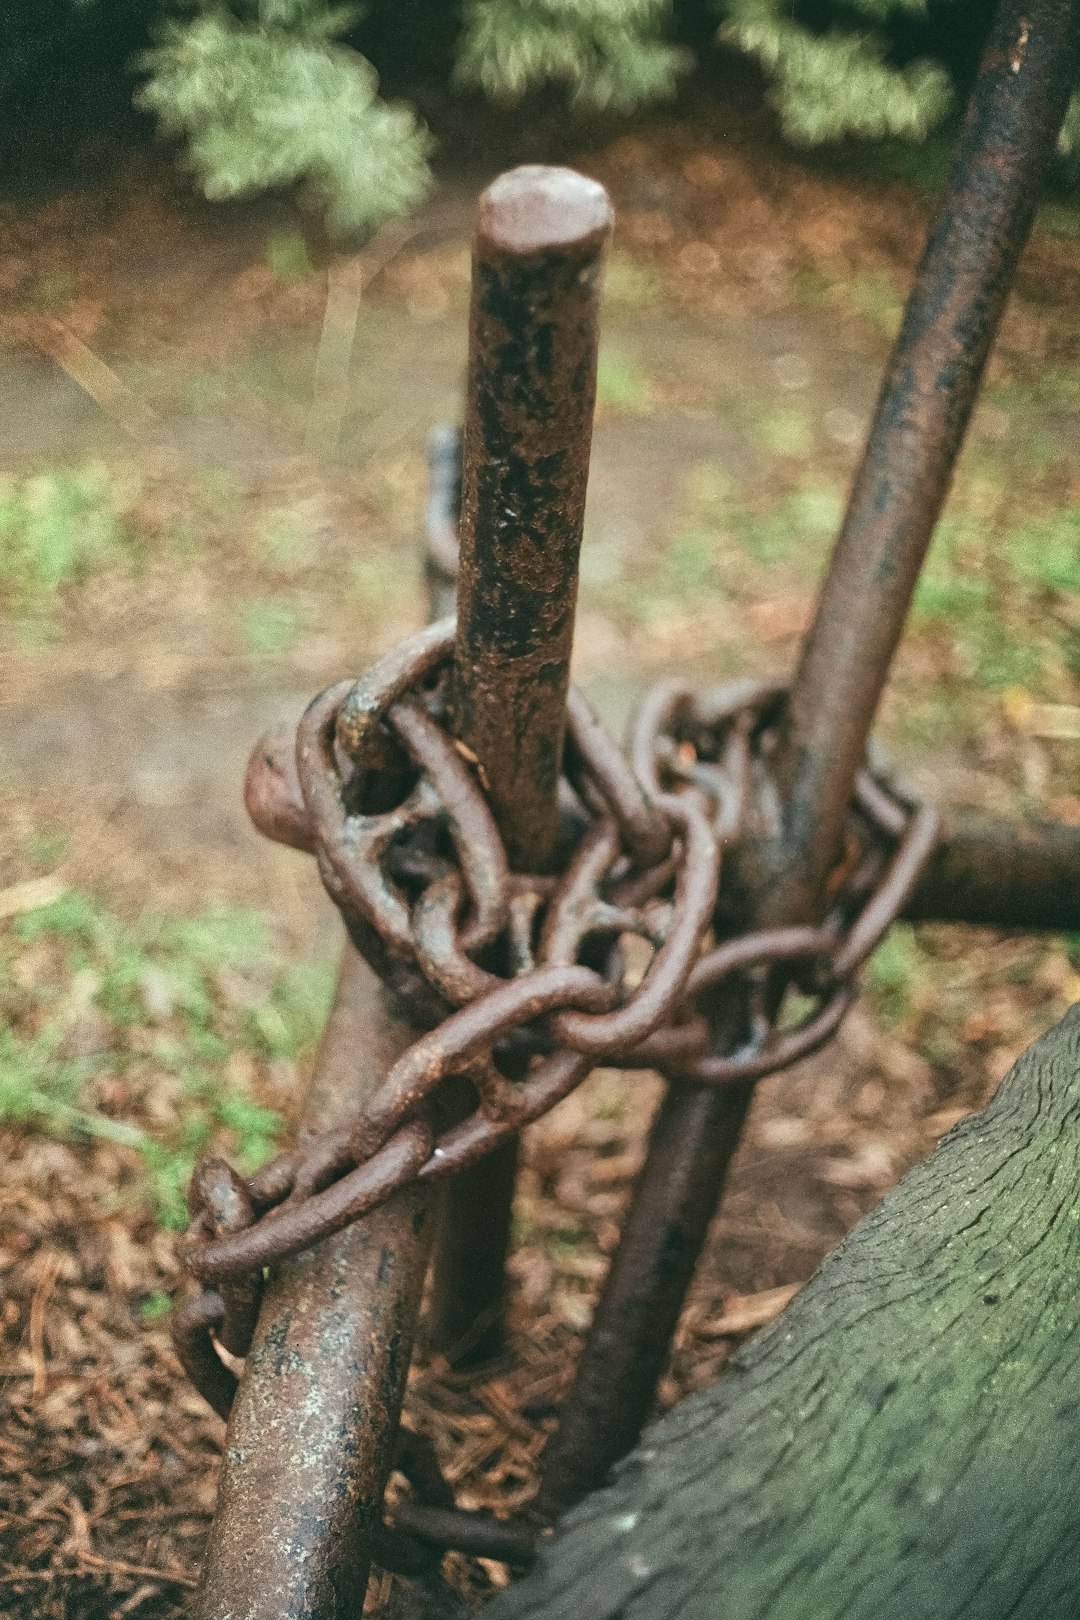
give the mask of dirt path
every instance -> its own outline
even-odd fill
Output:
[[[379,284],[360,313],[339,452],[330,462],[304,451],[319,310],[318,288],[304,284],[299,319],[278,335],[265,320],[239,342],[228,334],[239,282],[265,297],[273,279],[261,261],[244,262],[265,245],[247,217],[225,214],[210,221],[214,234],[183,260],[125,252],[119,297],[142,297],[144,331],[125,334],[128,353],[113,359],[117,375],[155,415],[155,443],[144,452],[130,445],[118,423],[51,359],[22,345],[0,362],[0,470],[103,459],[226,490],[224,499],[259,509],[267,496],[284,499],[303,546],[330,540],[332,554],[309,571],[312,618],[283,657],[259,660],[227,646],[216,605],[177,568],[161,557],[152,603],[71,629],[61,647],[22,657],[0,715],[0,762],[28,794],[77,796],[81,812],[108,818],[119,809],[165,864],[209,852],[214,860],[277,867],[239,815],[237,788],[252,741],[274,718],[296,715],[314,689],[370,657],[371,636],[353,635],[335,601],[334,564],[362,563],[373,547],[361,524],[349,533],[340,511],[387,460],[407,479],[405,532],[388,540],[408,574],[418,574],[413,537],[427,430],[459,414],[465,338],[464,304],[471,197],[440,198],[416,220],[423,257],[405,261],[401,287]],[[681,648],[677,626],[639,649],[604,616],[605,590],[669,542],[685,515],[687,486],[702,468],[750,498],[768,500],[778,487],[770,456],[744,424],[804,401],[833,424],[833,462],[848,462],[876,386],[876,362],[813,311],[724,320],[657,304],[636,289],[628,306],[617,297],[605,317],[605,368],[590,487],[578,662],[580,675],[612,722],[621,725],[660,660],[708,679],[713,658],[699,631]],[[395,591],[396,624],[421,612],[420,593]],[[200,283],[197,311],[182,303],[169,283]],[[45,691],[56,714],[44,729],[40,709]],[[227,356],[214,365],[217,332]],[[377,538],[383,556],[388,548],[385,522]],[[376,648],[390,638],[376,628]]]

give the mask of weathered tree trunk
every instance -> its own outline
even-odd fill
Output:
[[[652,1429],[606,1487],[570,1514],[533,1573],[486,1611],[495,1620],[931,1620],[1076,1620],[1080,1606],[1080,1015],[1080,1005],[1018,1061],[987,1108],[965,1120],[860,1223],[773,1327],[734,1359],[718,1386],[690,1399]]]

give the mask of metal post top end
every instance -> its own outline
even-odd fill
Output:
[[[600,183],[564,166],[523,165],[501,174],[486,188],[479,200],[476,217],[477,243],[490,251],[513,256],[528,256],[556,250],[578,250],[588,254],[602,248],[613,226],[614,213],[608,193]]]

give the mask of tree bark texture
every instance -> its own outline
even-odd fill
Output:
[[[773,1326],[733,1359],[718,1386],[689,1399],[651,1429],[605,1487],[569,1514],[531,1574],[485,1611],[494,1620],[942,1620],[1076,1620],[1080,1603],[1080,1004],[1020,1058],[989,1105],[960,1123],[851,1233]]]

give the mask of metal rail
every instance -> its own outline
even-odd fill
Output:
[[[196,1620],[354,1620],[361,1611],[406,1378],[432,1231],[429,1192],[413,1185],[371,1216],[280,1266],[269,1285],[231,1413],[216,1511],[201,1578],[190,1612]],[[379,1088],[389,1065],[415,1037],[415,1030],[396,1016],[379,981],[350,945],[346,945],[335,999],[303,1114],[302,1132],[313,1133],[340,1123]]]
[[[952,810],[945,813],[939,839],[925,871],[902,915],[912,921],[949,921],[1019,930],[1075,930],[1080,927],[1080,827],[1037,821],[1011,821],[977,812]]]
[[[738,927],[767,926],[816,921],[871,724],[936,519],[947,490],[983,368],[1035,210],[1043,170],[1064,114],[1075,50],[1076,6],[1069,0],[1005,0],[993,26],[957,150],[947,193],[916,276],[844,522],[798,671],[771,780],[758,781],[759,827],[739,852],[737,889],[726,903]],[[712,1095],[683,1088],[669,1092],[660,1112],[570,1397],[548,1450],[536,1513],[547,1522],[601,1482],[611,1465],[631,1448],[649,1414],[688,1286],[745,1122],[752,1091],[746,1086]],[[739,1008],[728,999],[713,1010],[718,1042],[738,1043],[744,1036]]]
[[[476,760],[512,869],[542,874],[552,869],[558,833],[557,804],[595,397],[601,257],[614,223],[609,198],[598,183],[567,169],[526,166],[499,177],[479,200],[475,233],[463,465],[454,680],[455,728]],[[518,1147],[513,1137],[481,1163],[453,1179],[445,1195],[426,1332],[430,1345],[457,1360],[480,1360],[498,1349]]]
[[[812,913],[835,855],[848,798],[928,545],[949,487],[986,361],[1039,200],[1040,184],[1070,93],[1076,45],[1076,9],[1071,0],[1004,0],[991,31],[958,142],[945,201],[930,234],[886,373],[868,439],[812,627],[802,649],[776,774],[783,804],[783,830],[773,846],[771,880],[782,878],[774,906]]]

